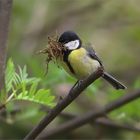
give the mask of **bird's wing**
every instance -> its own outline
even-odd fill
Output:
[[[100,64],[102,66],[103,66],[102,62],[97,55],[97,54],[93,48],[94,47],[90,44],[86,44],[88,45],[83,46],[87,51],[89,56],[93,59],[97,60]]]

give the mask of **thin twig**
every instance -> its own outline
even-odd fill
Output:
[[[104,117],[100,117],[102,118],[97,118],[97,119],[93,121],[93,120],[90,122],[88,122],[92,125],[95,125],[96,124],[105,126],[117,128],[124,129],[132,131],[140,132],[140,128],[136,128],[136,127],[124,124],[120,124],[113,121],[108,118]],[[71,120],[79,116],[77,116],[77,115],[66,112],[62,112],[61,111],[60,116],[69,120]],[[51,130],[51,133],[54,133],[52,131],[54,130]],[[61,126],[58,127],[58,128],[59,129]],[[57,129],[56,127],[55,129]]]
[[[140,128],[138,128],[134,126],[129,126],[131,125],[117,123],[112,120],[109,120],[111,119],[104,117],[100,117],[102,118],[97,118],[97,119],[93,121],[93,120],[90,122],[88,123],[92,125],[92,126],[96,124],[99,125],[101,125],[109,127],[117,128],[126,130],[140,132]],[[62,117],[68,119],[66,120],[71,120],[79,116],[77,116],[77,115],[65,112],[61,112],[60,115]],[[46,132],[48,136],[49,131],[52,131],[50,132],[54,135],[56,134],[53,134],[53,130],[59,129],[59,131],[60,131],[60,128],[63,124],[62,125],[54,129],[48,131],[48,132]],[[60,132],[59,132],[59,134],[62,133]],[[67,129],[66,127],[65,129]]]
[[[101,125],[109,127],[117,128],[130,131],[139,132],[140,132],[140,128],[136,128],[135,126],[129,126],[131,125],[117,123],[113,121],[108,118],[104,117],[100,117],[102,118],[98,118],[94,121],[89,122],[89,124],[93,126],[96,125]],[[46,132],[48,136],[49,134],[49,137],[53,137],[59,135],[63,133],[63,130],[64,130],[68,129],[62,125],[64,124],[60,125],[59,126],[54,128],[55,129],[51,129],[47,131]],[[67,121],[70,120],[74,119],[74,118],[78,117],[78,115],[66,112],[61,112],[59,116],[67,120]],[[44,111],[48,112],[48,109],[44,108]],[[42,135],[41,137],[46,137],[46,135]],[[62,127],[63,129],[61,129]]]
[[[59,131],[61,132],[62,130],[64,134],[65,133],[71,131],[88,123],[95,120],[96,118],[101,117],[105,114],[110,112],[130,102],[140,97],[140,90],[136,91],[137,92],[127,94],[120,98],[106,105],[101,109],[99,109],[95,111],[91,111],[82,116],[77,117],[74,119],[70,121],[63,125],[64,126],[59,127]],[[52,132],[51,132],[47,134],[46,133],[45,139],[49,138],[52,134]],[[58,131],[55,130],[54,134],[58,134]],[[43,137],[39,139],[44,139],[44,137]]]
[[[105,126],[112,127],[116,128],[129,130],[132,131],[140,132],[140,128],[136,128],[135,126],[131,126],[126,124],[120,124],[113,121],[108,118],[104,117],[100,117],[102,118],[97,118],[97,119],[93,121],[93,120],[90,122],[88,122],[92,125],[95,125],[96,124]],[[66,118],[70,120],[71,119],[75,119],[73,118],[79,117],[77,115],[65,112],[63,112],[59,115],[62,117]],[[60,125],[59,127],[61,127]]]
[[[94,121],[91,120],[89,123],[93,126],[96,125],[100,125],[114,128],[121,129],[129,131],[140,132],[140,128],[137,128],[133,126],[127,125],[122,124],[114,122],[113,121],[103,117],[102,118],[98,118]],[[66,129],[70,126],[67,125],[67,123],[60,125],[57,127],[53,129],[51,129],[45,132],[44,135],[40,136],[41,137],[37,139],[42,139],[55,138],[56,136],[60,136],[60,135],[65,133],[66,134],[72,132],[68,130],[70,129]],[[64,117],[64,116],[70,119],[70,118],[74,118],[78,116],[71,114],[62,114],[64,113],[60,114]]]
[[[34,127],[32,131],[25,137],[25,140],[35,139],[40,133],[54,118],[64,109],[77,97],[79,96],[81,92],[85,89],[92,83],[101,76],[102,76],[103,72],[102,68],[101,70],[100,68],[99,70],[90,75],[89,77],[81,82],[79,86],[77,86],[62,100],[51,110],[50,111],[39,123],[36,127]]]
[[[12,7],[12,0],[0,0],[0,91],[5,88],[5,70],[6,54],[6,48],[8,33],[9,22],[11,9]]]
[[[131,131],[138,132],[140,132],[140,128],[138,128],[134,126],[123,124],[117,123],[110,120],[106,118],[100,118],[96,120],[93,122],[93,125],[96,124],[107,126],[120,129]]]

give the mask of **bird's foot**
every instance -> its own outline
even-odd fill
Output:
[[[80,87],[83,80],[78,80],[72,87],[69,92],[70,93],[71,93],[73,89],[77,86]]]

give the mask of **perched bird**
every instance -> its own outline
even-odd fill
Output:
[[[91,45],[84,47],[82,44],[82,42],[78,35],[75,32],[71,31],[67,31],[60,35],[58,42],[62,43],[64,47],[66,47],[66,49],[64,49],[63,56],[62,61],[61,59],[61,64],[66,71],[71,75],[77,79],[79,80],[83,80],[84,79],[97,70],[99,68],[104,66],[94,50]],[[119,89],[125,89],[126,87],[121,83],[109,74],[106,71],[102,76],[102,78],[103,78],[111,84],[114,88]]]

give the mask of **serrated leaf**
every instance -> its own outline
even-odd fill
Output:
[[[43,89],[38,90],[36,93],[33,93],[35,94],[31,96],[30,94],[32,93],[27,93],[27,90],[25,93],[21,93],[14,99],[19,100],[24,100],[31,101],[37,103],[44,104],[42,105],[47,105],[51,107],[55,105],[54,102],[55,97],[51,95],[49,90]],[[32,89],[32,86],[31,87]]]
[[[18,66],[19,72],[19,76],[21,81],[24,82],[27,80],[28,75],[26,66],[23,67],[23,71],[20,66]]]
[[[30,95],[29,93],[29,96],[34,96],[35,93],[37,89],[38,84],[39,83],[35,82],[31,85],[31,87],[29,91]]]
[[[14,80],[15,82],[15,69],[14,64],[11,58],[10,60],[9,58],[6,69],[5,81],[6,89],[6,93],[7,93],[12,89],[13,85],[12,84]]]
[[[7,91],[10,91],[11,89],[11,96],[10,94],[8,99],[5,100],[8,102],[12,100],[25,100],[34,102],[50,106],[54,106],[54,99],[55,97],[51,95],[49,90],[45,89],[41,89],[37,90],[38,85],[40,81],[40,78],[33,77],[31,78],[28,77],[27,68],[28,67],[24,66],[23,69],[19,66],[18,67],[18,73],[16,73],[15,69],[14,64],[10,58],[7,65],[7,75],[6,79]]]

